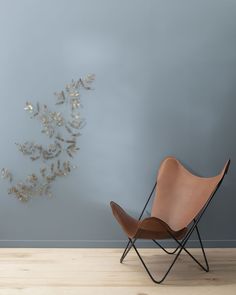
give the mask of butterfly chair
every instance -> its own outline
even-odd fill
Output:
[[[214,177],[206,178],[196,176],[191,173],[177,160],[173,157],[167,157],[161,164],[157,177],[157,180],[138,220],[127,214],[119,205],[114,202],[110,203],[114,215],[116,219],[129,239],[128,243],[119,262],[122,262],[132,247],[135,250],[145,269],[154,283],[162,283],[172,268],[182,251],[186,252],[201,268],[207,272],[209,271],[209,267],[199,231],[198,224],[201,218],[212,199],[222,182],[224,177],[228,170],[230,163],[230,159],[225,165],[220,174]],[[144,239],[151,240],[161,248],[168,254],[176,254],[167,271],[161,279],[155,279],[149,270],[134,243],[139,239]],[[195,229],[198,237],[205,262],[205,266],[200,263],[185,247],[186,244]],[[167,250],[155,240],[161,240],[163,239],[173,239],[177,244],[177,248],[171,252]],[[155,190],[156,189],[155,197],[152,206],[151,217],[141,219]]]

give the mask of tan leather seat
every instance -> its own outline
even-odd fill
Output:
[[[170,239],[172,234],[176,239],[182,239],[186,233],[188,226],[203,208],[221,180],[229,164],[229,160],[226,164],[221,172],[217,176],[206,178],[196,176],[189,172],[178,160],[173,157],[168,157],[161,163],[157,178],[157,188],[152,208],[151,217],[140,220],[135,219],[126,213],[119,205],[114,202],[110,203],[114,216],[122,228],[129,238],[148,239]]]
[[[135,219],[126,213],[119,205],[114,202],[110,203],[114,216],[119,223],[129,238],[150,239],[167,239],[171,237],[168,231],[170,231],[177,239],[181,239],[185,234],[188,228],[184,228],[178,231],[173,231],[166,223],[159,219],[155,217],[150,217],[145,219],[141,221]]]

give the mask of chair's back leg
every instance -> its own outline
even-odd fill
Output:
[[[201,238],[199,230],[197,224],[196,226],[196,230],[198,237],[201,247],[204,258],[206,264],[206,268],[205,271],[208,272],[209,272],[209,266],[205,252]]]
[[[127,255],[131,249],[132,247],[132,245],[129,239],[129,242],[128,242],[126,247],[120,259],[120,263],[122,263],[124,259]],[[134,243],[136,240],[135,238]]]

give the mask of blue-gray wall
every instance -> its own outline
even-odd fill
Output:
[[[54,186],[55,196],[51,199],[37,198],[26,204],[22,204],[13,197],[7,195],[7,184],[1,181],[0,212],[0,246],[122,246],[124,236],[112,217],[108,203],[112,198],[137,217],[155,180],[155,175],[161,160],[167,155],[174,155],[197,174],[208,176],[218,173],[228,158],[233,159],[230,172],[200,226],[207,246],[236,246],[236,197],[235,193],[236,151],[235,117],[236,107],[236,1],[231,0],[161,0],[73,0],[0,0],[0,123],[1,145],[0,161],[1,167],[9,167],[20,177],[24,178],[32,164],[16,150],[14,143],[32,139],[41,141],[45,138],[39,135],[39,124],[29,119],[23,108],[25,100],[40,101],[50,104],[53,98],[52,93],[74,78],[92,72],[96,74],[95,91],[83,96],[83,114],[87,121],[80,142],[80,151],[76,159],[79,168],[71,177],[58,181]]]

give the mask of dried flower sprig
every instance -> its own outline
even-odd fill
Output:
[[[32,142],[26,142],[23,144],[16,144],[18,147],[19,151],[20,151],[24,154],[22,155],[30,156],[30,159],[33,161],[37,160],[41,158],[45,160],[53,159],[58,157],[61,153],[62,152],[62,148],[61,144],[57,141],[55,141],[52,145],[51,143],[47,149],[43,148],[43,146]]]
[[[8,179],[11,183],[13,180],[13,175],[12,174],[8,169],[2,168],[1,173],[1,177],[4,179]]]
[[[28,101],[27,101],[24,110],[31,114],[31,118],[36,118],[41,122],[42,126],[41,132],[48,136],[54,142],[45,148],[42,144],[38,144],[31,141],[27,141],[22,144],[16,143],[19,150],[23,155],[27,156],[33,161],[42,160],[44,164],[40,169],[39,174],[32,173],[26,177],[25,182],[19,182],[10,187],[8,191],[9,194],[14,194],[19,200],[24,202],[35,196],[43,195],[52,196],[51,185],[58,177],[64,177],[70,174],[73,168],[77,167],[67,160],[61,161],[58,157],[63,155],[72,158],[79,149],[77,142],[78,138],[81,134],[80,131],[85,125],[85,120],[80,116],[79,109],[81,107],[80,94],[80,89],[90,90],[92,89],[91,85],[95,78],[95,75],[87,75],[84,79],[81,78],[66,85],[64,90],[54,93],[57,99],[55,105],[57,106],[64,105],[68,105],[70,109],[70,114],[68,119],[58,111],[50,111],[47,105],[40,105],[39,101],[35,105]],[[11,184],[13,181],[13,175],[8,169],[4,168],[1,171],[1,177],[8,180]],[[46,162],[50,162],[46,166]]]

